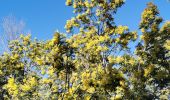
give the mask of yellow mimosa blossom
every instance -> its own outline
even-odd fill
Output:
[[[144,40],[144,35],[141,35],[140,38],[142,40]]]
[[[141,32],[145,33],[143,32],[147,31],[143,28],[141,30]]]
[[[89,4],[88,0],[87,0],[84,2],[86,7],[90,7],[90,2]]]
[[[21,90],[25,92],[31,91],[33,87],[35,87],[37,85],[37,81],[35,77],[28,77],[30,78],[26,79],[23,80],[24,84],[22,85],[20,85]],[[26,82],[27,81],[29,82]]]
[[[37,81],[35,77],[33,77],[29,78],[30,87],[31,86],[36,86],[37,85]]]
[[[73,8],[77,8],[77,3],[74,2],[73,4]],[[67,3],[67,5],[68,5],[68,4]]]
[[[44,78],[42,81],[42,83],[47,84],[53,81],[50,79]]]
[[[41,74],[44,75],[46,72],[46,70],[42,68],[41,70]]]
[[[115,31],[115,33],[120,34],[122,34],[126,31],[128,31],[128,27],[126,26],[121,26],[121,25],[117,27]]]
[[[91,96],[89,95],[85,95],[84,100],[90,100]]]
[[[115,60],[113,56],[108,56],[109,63],[114,64],[115,62]]]
[[[58,90],[58,86],[56,85],[52,85],[52,88],[51,88],[53,92],[57,92]]]
[[[144,19],[148,18],[152,19],[154,16],[153,15],[153,11],[148,9],[149,10],[145,10],[142,14],[142,18]]]
[[[95,88],[93,87],[89,87],[87,90],[87,92],[92,93],[96,92],[95,91]]]
[[[122,95],[118,94],[116,95],[114,100],[121,100],[122,99]]]
[[[121,81],[119,82],[122,87],[125,87],[125,81]]]
[[[37,57],[36,60],[36,61],[38,65],[42,65],[43,64],[43,60],[42,59]]]
[[[25,84],[20,86],[22,90],[22,91],[26,92],[31,90],[31,87],[29,85]]]
[[[101,12],[98,8],[96,11],[96,16],[98,16],[102,13]]]
[[[146,77],[151,73],[154,68],[154,65],[149,65],[148,67],[144,69],[144,76]]]
[[[115,41],[116,43],[120,42],[120,38],[116,38]]]
[[[133,65],[135,64],[135,59],[130,59],[129,62],[132,66]]]
[[[4,74],[3,73],[1,69],[0,71],[0,75]]]
[[[53,76],[55,71],[53,67],[50,67],[47,72],[47,74],[50,74],[48,75]]]
[[[8,79],[8,83],[4,86],[5,90],[6,88],[7,90],[11,96],[16,97],[17,96],[19,92],[17,84],[15,83],[15,79],[13,77]]]
[[[124,60],[123,57],[119,56],[115,58],[116,62],[116,63],[120,63]]]
[[[68,6],[72,4],[72,0],[66,0],[66,5],[68,5]]]
[[[170,40],[167,40],[165,44],[164,43],[164,47],[168,50],[170,50]]]
[[[19,55],[17,54],[13,54],[15,55],[11,56],[12,57],[10,58],[15,60],[19,58]]]

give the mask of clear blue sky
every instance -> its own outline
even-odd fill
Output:
[[[31,30],[32,35],[33,37],[37,37],[39,39],[47,39],[51,38],[55,30],[59,30],[61,32],[65,32],[64,27],[66,20],[70,19],[73,16],[72,9],[73,8],[65,6],[65,0],[0,0],[0,20],[5,16],[7,16],[11,14],[15,16],[16,18],[24,20],[26,24],[26,28]],[[136,30],[139,22],[141,13],[146,6],[146,3],[150,1],[154,1],[155,3],[158,7],[160,11],[160,15],[166,20],[170,19],[170,2],[168,2],[168,0],[126,0],[126,2],[124,6],[123,6],[119,9],[115,20],[117,25],[118,24],[127,25],[129,26],[131,30]]]

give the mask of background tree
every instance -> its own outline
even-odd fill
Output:
[[[121,66],[125,73],[128,73],[130,83],[129,86],[132,86],[132,95],[133,95],[131,99],[141,99],[145,98],[149,100],[154,99],[159,99],[168,100],[169,93],[170,79],[170,62],[169,55],[168,42],[170,39],[170,25],[169,21],[165,22],[161,27],[160,24],[162,23],[163,19],[159,16],[159,12],[156,6],[152,3],[148,3],[146,8],[143,12],[141,17],[141,21],[139,27],[140,28],[142,33],[141,38],[141,42],[137,45],[135,53],[136,54],[134,58],[136,59],[134,64],[130,65],[124,64],[126,67]],[[129,55],[128,57],[125,59],[129,59]]]
[[[9,51],[8,45],[9,41],[10,41],[14,40],[19,39],[20,34],[24,34],[25,32],[24,33],[25,29],[25,22],[23,20],[19,20],[14,17],[15,16],[10,15],[8,16],[7,16],[3,18],[1,23],[2,31],[0,38],[1,49],[0,47],[1,52],[8,51]]]
[[[119,64],[123,62],[124,60],[120,53],[121,51],[122,55],[128,52],[128,45],[130,41],[134,41],[137,37],[137,32],[130,32],[127,26],[120,25],[116,25],[114,21],[114,16],[119,8],[124,4],[124,0],[67,0],[66,4],[74,8],[74,12],[76,16],[69,20],[67,22],[65,27],[67,31],[72,33],[77,32],[71,38],[67,40],[74,49],[75,54],[74,58],[76,71],[74,73],[74,77],[71,81],[72,85],[69,90],[73,92],[73,94],[68,93],[64,98],[76,99],[80,98],[81,99],[87,99],[85,98],[94,99],[121,99],[125,93],[122,91],[127,91],[126,84],[125,86],[126,81],[125,77],[119,69]]]

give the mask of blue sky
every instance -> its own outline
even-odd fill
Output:
[[[37,37],[38,39],[45,40],[51,38],[55,30],[59,30],[61,32],[65,32],[64,27],[66,20],[70,19],[73,16],[72,9],[73,8],[65,6],[65,0],[0,0],[0,20],[2,20],[2,18],[11,14],[15,16],[16,18],[24,20],[26,24],[26,28],[30,30],[31,30],[32,36],[33,37]],[[141,13],[146,6],[146,3],[150,1],[154,1],[154,2],[158,7],[160,11],[160,15],[165,19],[165,21],[169,19],[170,21],[170,2],[167,1],[169,0],[126,0],[126,1],[125,5],[121,7],[118,11],[116,16],[115,19],[117,25],[121,24],[122,25],[127,25],[132,30],[137,30],[140,19],[140,17]]]

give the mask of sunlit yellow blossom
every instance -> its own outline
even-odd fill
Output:
[[[115,63],[115,60],[113,56],[108,56],[109,63],[113,63],[111,64]]]
[[[23,91],[26,92],[32,89],[31,88],[29,85],[25,84],[20,86]]]
[[[29,80],[30,86],[34,86],[37,85],[37,81],[35,77],[33,77],[29,78]]]
[[[15,60],[19,58],[19,55],[18,54],[14,54],[11,58]]]
[[[149,19],[153,19],[154,15],[153,17],[153,11],[148,9],[149,10],[145,10],[142,14],[142,18],[144,19],[149,18]]]
[[[46,71],[45,69],[41,69],[41,74],[44,75]]]
[[[91,96],[89,95],[85,95],[84,99],[86,100],[90,100]]]
[[[42,65],[43,64],[43,60],[42,59],[37,57],[36,60],[36,61],[38,65]]]
[[[116,38],[115,41],[116,43],[120,42],[120,38]]]
[[[31,35],[26,35],[28,36],[23,37],[23,44],[26,45],[27,45],[30,40]]]
[[[3,73],[1,69],[0,71],[0,75],[4,74]]]
[[[141,32],[145,33],[143,32],[147,31],[143,28],[141,30]]]
[[[124,32],[128,31],[128,27],[126,26],[118,26],[115,31],[115,33],[119,34],[123,34]]]
[[[55,92],[59,91],[58,90],[58,86],[57,85],[53,85],[52,87],[52,91]]]
[[[165,44],[164,43],[164,47],[168,50],[170,50],[170,40],[167,40]]]
[[[50,79],[44,78],[42,81],[42,83],[47,84],[53,81]]]
[[[98,8],[96,11],[96,16],[98,16],[102,13],[101,12]]]
[[[16,85],[15,81],[13,77],[8,79],[8,83],[4,86],[5,90],[6,88],[7,90],[11,96],[15,96],[13,97],[17,96],[19,91],[18,88],[17,83]]]
[[[115,58],[116,62],[116,63],[120,63],[124,60],[123,57],[119,56]]]
[[[129,62],[132,66],[133,65],[135,64],[135,59],[130,59]]]
[[[50,76],[54,76],[53,75],[55,71],[53,67],[50,67],[47,72]]]
[[[122,87],[125,87],[125,81],[121,81],[119,82]]]
[[[94,87],[89,87],[87,90],[87,92],[92,93],[94,93],[95,89]]]
[[[114,100],[121,100],[122,98],[123,97],[119,94],[116,95]]]
[[[66,5],[68,5],[68,6],[72,4],[72,0],[66,0]]]
[[[144,40],[144,35],[141,35],[140,38],[142,40]]]
[[[90,7],[90,2],[89,4],[88,0],[87,0],[84,2],[86,7]]]
[[[147,77],[152,71],[154,67],[153,65],[149,65],[145,70],[144,68],[144,76]]]

